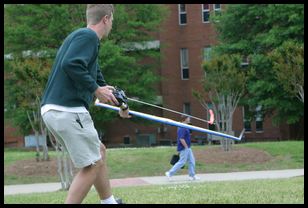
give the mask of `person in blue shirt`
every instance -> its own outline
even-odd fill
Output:
[[[174,164],[172,168],[164,174],[168,177],[169,181],[171,177],[176,174],[176,172],[180,169],[187,163],[188,163],[188,171],[189,179],[192,180],[196,180],[200,179],[197,175],[196,177],[195,168],[195,160],[194,155],[191,148],[191,134],[189,129],[185,128],[179,127],[177,131],[177,150],[179,153],[180,158],[179,158],[178,162]],[[181,122],[187,124],[191,124],[191,118],[188,116],[183,116]]]

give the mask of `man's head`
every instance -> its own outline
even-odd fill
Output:
[[[187,124],[191,124],[191,117],[190,116],[182,115],[181,118],[181,122]]]
[[[112,4],[88,4],[87,7],[86,13],[87,21],[87,25],[89,26],[93,26],[98,30],[97,32],[102,36],[103,36],[107,37],[112,28],[112,27],[114,8]]]

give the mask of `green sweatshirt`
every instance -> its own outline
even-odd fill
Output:
[[[100,45],[100,41],[95,32],[88,28],[80,28],[70,34],[64,41],[57,53],[43,96],[41,106],[45,104],[55,104],[68,107],[77,107],[84,106],[89,110],[89,106],[93,100],[94,92],[98,87],[107,85],[99,68],[98,61],[98,54]]]

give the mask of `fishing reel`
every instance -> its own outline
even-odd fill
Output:
[[[117,100],[119,104],[120,105],[116,105],[119,107],[124,111],[128,109],[127,98],[124,91],[121,89],[117,87],[115,87],[115,91],[114,89],[113,94]]]

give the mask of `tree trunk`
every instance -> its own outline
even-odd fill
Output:
[[[38,131],[35,131],[36,146],[36,161],[39,162],[40,160],[40,155],[39,140],[39,135]]]
[[[48,151],[47,140],[46,135],[42,135],[43,137],[43,146],[42,144],[43,152],[43,160],[45,161],[49,161],[49,156]]]
[[[55,139],[52,138],[54,138],[52,134],[48,131],[48,135],[50,140],[53,147],[56,151],[57,159],[57,171],[60,178],[62,190],[68,190],[72,182],[73,177],[73,173],[72,168],[71,161],[64,147]]]
[[[69,164],[70,160],[69,162],[70,159],[68,154],[65,150],[65,152],[63,152],[64,157],[63,158],[63,169],[65,181],[65,186],[67,190],[68,190],[70,186],[72,181],[70,175]]]

